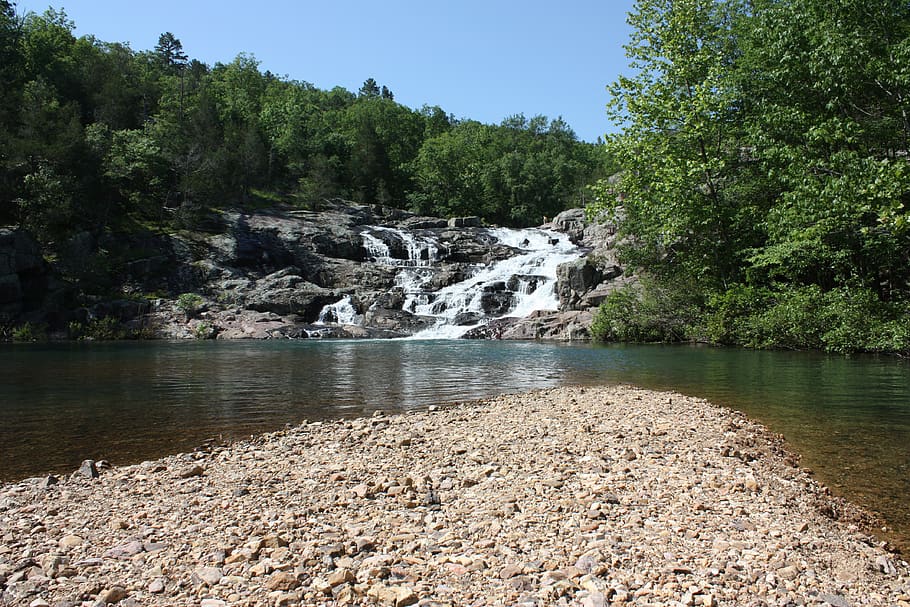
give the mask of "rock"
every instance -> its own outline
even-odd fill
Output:
[[[204,598],[200,603],[200,607],[227,607],[228,603],[223,600],[211,598]]]
[[[897,573],[897,568],[891,559],[884,555],[878,555],[875,560],[875,569],[880,572],[886,575],[893,575]]]
[[[327,581],[330,586],[334,588],[335,587],[347,583],[354,582],[356,578],[354,573],[349,569],[344,568],[340,569],[337,569],[329,574]]]
[[[271,590],[290,591],[300,586],[300,582],[296,576],[289,572],[280,571],[271,575],[271,576],[265,585]]]
[[[178,471],[177,476],[178,478],[185,479],[201,476],[204,474],[205,470],[202,465],[197,464],[193,464],[195,465],[188,466]]]
[[[129,592],[122,586],[114,586],[99,594],[99,602],[106,604],[113,604],[118,603],[129,596]]]
[[[151,581],[148,586],[148,591],[153,594],[159,594],[165,591],[166,587],[165,579],[159,577]]]
[[[481,218],[476,216],[468,216],[466,217],[453,217],[448,220],[448,227],[451,228],[480,227],[483,225]]]
[[[523,571],[523,567],[518,565],[507,565],[500,570],[499,575],[500,579],[507,580],[516,576],[521,575]]]
[[[42,558],[41,566],[45,576],[52,579],[59,577],[70,577],[76,573],[74,569],[70,566],[70,561],[67,556],[50,554]]]
[[[135,540],[111,548],[104,553],[104,557],[116,559],[128,559],[144,551],[144,545],[141,541]]]
[[[53,475],[48,475],[42,480],[41,484],[41,488],[47,489],[59,483],[59,479]]]
[[[99,473],[96,466],[95,461],[88,459],[89,460],[84,460],[77,471],[77,474],[85,478],[94,479],[99,477]]]
[[[219,568],[213,567],[202,567],[195,570],[194,577],[201,583],[203,583],[209,586],[216,586],[223,576],[223,572]]]
[[[818,598],[832,607],[851,607],[850,603],[846,600],[843,596],[834,594],[826,593],[820,593]]]
[[[418,602],[419,598],[412,588],[405,586],[390,587],[381,585],[371,587],[368,591],[367,595],[383,605],[394,607],[406,607],[414,604]]]
[[[583,304],[584,296],[603,281],[604,275],[593,260],[589,256],[574,261],[560,264],[557,269],[557,279],[556,292],[559,298],[561,310],[577,310],[584,309],[590,306]]]
[[[69,534],[62,537],[58,542],[58,546],[63,549],[69,549],[81,545],[84,541],[82,537],[73,534]]]

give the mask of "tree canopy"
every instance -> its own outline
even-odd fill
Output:
[[[89,36],[75,37],[73,23],[62,10],[18,15],[12,2],[0,2],[0,223],[20,223],[36,234],[46,247],[57,247],[73,234],[118,229],[135,221],[162,229],[192,227],[214,208],[279,202],[307,207],[329,197],[407,207],[432,215],[477,214],[489,221],[518,225],[534,224],[566,207],[580,204],[582,187],[604,175],[605,162],[591,144],[581,143],[562,121],[537,118],[497,126],[456,119],[438,107],[410,108],[396,102],[390,88],[369,77],[356,94],[339,87],[328,91],[262,71],[254,55],[246,54],[211,66],[190,58],[176,34],[164,31],[153,50],[138,51]],[[453,174],[451,183],[441,183],[446,168],[435,164],[439,152],[476,128],[485,132],[478,160],[489,164],[472,176]],[[457,202],[443,192],[459,191]],[[463,197],[469,190],[479,192],[478,198]]]
[[[630,323],[654,323],[653,339],[685,338],[757,346],[851,350],[910,351],[910,126],[910,4],[897,0],[870,3],[853,0],[638,0],[629,20],[634,32],[626,50],[636,74],[613,83],[609,112],[624,128],[608,140],[608,149],[623,168],[619,180],[601,182],[593,213],[620,213],[628,237],[625,259],[649,278],[642,282],[639,311],[618,305],[620,295],[603,309],[597,330],[607,339],[623,331],[620,311]],[[667,318],[685,315],[688,329],[669,333],[658,329]]]

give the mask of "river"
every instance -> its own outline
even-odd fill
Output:
[[[0,479],[10,480],[52,472],[71,472],[86,457],[127,464],[193,448],[212,438],[233,439],[308,420],[367,415],[376,410],[397,411],[559,385],[626,383],[701,396],[743,412],[783,434],[823,482],[861,505],[881,513],[904,539],[910,535],[910,361],[884,357],[845,357],[808,353],[765,352],[690,346],[604,346],[495,341],[441,340],[349,341],[303,340],[282,341],[7,344],[0,346]]]

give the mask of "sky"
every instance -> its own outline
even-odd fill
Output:
[[[339,85],[355,93],[370,76],[390,89],[398,102],[413,108],[436,105],[457,118],[467,118],[495,124],[512,115],[562,117],[583,141],[592,141],[618,128],[606,118],[607,86],[628,69],[623,47],[630,31],[624,19],[634,0],[460,0],[454,3],[429,0],[265,0],[239,2],[235,0],[15,0],[17,12],[42,12],[48,8],[63,9],[76,26],[76,36],[91,35],[105,42],[126,42],[134,51],[153,49],[160,34],[169,30],[181,41],[187,55],[211,65],[230,62],[240,53],[252,54],[260,63],[260,70],[328,89]]]

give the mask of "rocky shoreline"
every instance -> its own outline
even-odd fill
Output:
[[[0,486],[0,604],[38,606],[151,605],[388,605],[392,606],[599,605],[910,605],[910,566],[863,532],[864,515],[817,484],[784,447],[782,439],[739,414],[696,398],[626,387],[550,389],[390,416],[310,423],[225,446],[120,468],[85,469],[63,479],[30,479]]]

